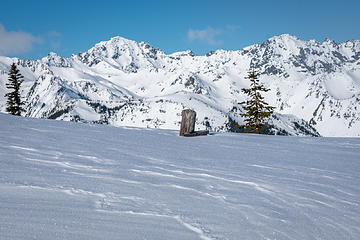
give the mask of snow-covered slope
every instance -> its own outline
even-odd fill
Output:
[[[337,240],[341,239],[360,240],[360,176],[360,138],[327,138],[293,137],[221,133],[204,137],[190,138],[178,137],[178,131],[122,127],[116,128],[107,126],[15,117],[0,113],[0,235],[2,240],[45,239],[108,239],[188,239],[249,240],[254,239],[311,240],[316,239]]]
[[[243,123],[239,113],[243,110],[237,103],[245,98],[240,89],[248,86],[249,82],[245,77],[250,67],[254,66],[261,74],[261,81],[272,90],[265,94],[266,100],[276,108],[277,116],[272,121],[277,124],[277,118],[283,119],[281,125],[274,125],[275,132],[296,135],[317,134],[313,127],[323,136],[360,136],[360,41],[354,40],[343,43],[336,43],[328,39],[321,43],[314,41],[304,41],[286,34],[271,38],[262,44],[256,44],[237,51],[218,50],[202,56],[195,56],[192,51],[179,52],[168,55],[144,42],[139,43],[119,37],[115,37],[108,41],[98,43],[88,51],[65,59],[52,52],[41,60],[31,61],[0,57],[0,98],[1,110],[5,110],[5,84],[10,63],[14,61],[19,64],[21,72],[26,78],[23,95],[27,102],[27,116],[87,122],[105,123],[117,126],[131,126],[172,129],[178,129],[181,110],[185,108],[192,108],[198,112],[197,124],[199,128],[209,128],[214,131],[226,131],[231,122]]]

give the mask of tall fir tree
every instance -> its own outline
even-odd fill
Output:
[[[274,107],[270,106],[264,101],[264,97],[261,94],[261,92],[266,92],[270,90],[266,88],[260,83],[258,78],[260,74],[253,70],[248,73],[247,79],[250,79],[251,85],[250,83],[250,88],[242,88],[242,92],[249,96],[249,100],[239,103],[243,105],[245,113],[239,114],[244,117],[245,125],[239,126],[246,129],[246,132],[259,134],[261,133],[261,129],[265,124],[265,119],[269,117],[273,112]]]
[[[20,87],[23,81],[23,77],[18,69],[15,63],[12,63],[8,78],[9,82],[5,84],[8,89],[12,89],[14,91],[5,94],[5,97],[7,97],[7,104],[6,111],[13,115],[17,115],[20,116],[22,111],[23,111],[22,105],[24,105],[24,101],[21,101],[20,91]]]

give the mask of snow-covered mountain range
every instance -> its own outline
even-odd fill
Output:
[[[244,78],[252,65],[261,73],[260,81],[272,90],[264,94],[266,101],[276,107],[274,116],[270,121],[274,127],[270,131],[279,134],[335,136],[360,136],[360,40],[351,40],[340,44],[328,39],[321,43],[313,40],[303,41],[293,36],[285,34],[268,39],[263,44],[256,44],[237,51],[218,50],[199,57],[191,51],[178,52],[168,55],[144,42],[139,43],[119,37],[99,43],[86,52],[64,58],[52,53],[40,60],[23,60],[15,58],[0,57],[0,103],[1,111],[5,111],[5,85],[10,64],[16,62],[25,78],[22,94],[27,103],[26,116],[64,120],[110,124],[116,126],[131,126],[173,129],[179,129],[181,111],[185,108],[193,108],[197,113],[197,128],[202,129],[207,128],[213,131],[225,131],[231,129],[235,122],[242,124],[242,120],[239,114],[242,110],[238,103],[246,98],[240,88],[248,87],[249,81]]]

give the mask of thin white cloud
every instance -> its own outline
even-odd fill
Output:
[[[197,40],[203,41],[211,45],[218,45],[222,44],[222,40],[215,39],[221,34],[222,31],[218,29],[210,28],[212,27],[208,27],[205,29],[198,30],[190,29],[188,31],[187,36],[188,40],[192,41]]]
[[[236,31],[241,29],[241,26],[237,25],[226,25],[226,30],[232,31],[230,32]]]
[[[33,42],[34,43],[41,41],[30,33],[28,33],[20,31],[16,32],[17,31],[7,31],[4,26],[0,23],[0,55],[9,54],[16,54],[23,53],[27,52],[31,50],[33,46]]]

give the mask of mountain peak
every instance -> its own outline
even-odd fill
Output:
[[[326,38],[324,41],[324,43],[329,44],[333,46],[336,46],[337,44],[335,41],[329,38]]]
[[[293,36],[289,34],[280,34],[282,35],[275,36],[269,39],[263,43],[263,46],[269,47],[275,51],[278,55],[282,55],[287,56],[292,53],[294,54],[298,54],[299,48],[303,47],[306,43],[295,36]]]
[[[189,56],[193,57],[197,55],[191,50],[186,50],[184,51],[176,52],[169,55],[173,57]]]
[[[153,67],[156,65],[157,55],[160,51],[153,48],[152,46],[145,42],[138,42],[131,40],[118,36],[116,36],[107,41],[102,41],[98,43],[93,47],[86,52],[85,53],[81,53],[77,56],[80,61],[86,64],[91,67],[96,65],[101,62],[112,66],[116,66],[126,72],[130,72],[134,73],[138,71],[136,70],[141,67]]]
[[[275,36],[268,39],[268,41],[301,41],[298,37],[288,34],[281,34],[276,36]]]
[[[46,57],[42,58],[42,62],[46,63],[50,66],[61,67],[71,67],[71,63],[66,59],[60,56],[56,53],[54,52],[50,52]]]
[[[93,49],[99,49],[106,50],[106,48],[111,48],[125,46],[131,46],[137,45],[137,42],[118,36],[114,37],[113,37],[106,41],[102,41],[94,45],[94,47],[89,50],[89,51]]]

